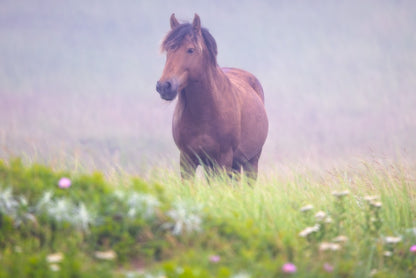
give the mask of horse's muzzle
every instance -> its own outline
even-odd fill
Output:
[[[178,87],[177,82],[173,82],[175,81],[173,80],[169,81],[165,81],[165,82],[158,81],[156,85],[156,89],[157,91],[160,95],[162,99],[170,101],[174,99],[176,96],[178,91]]]

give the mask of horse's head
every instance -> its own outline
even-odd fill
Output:
[[[214,39],[205,28],[201,28],[201,24],[199,16],[195,14],[192,24],[188,23],[180,24],[177,20],[173,13],[170,18],[170,23],[171,29],[165,38],[162,44],[162,51],[166,51],[167,55],[167,59],[163,73],[159,81],[157,82],[156,89],[164,100],[173,100],[177,94],[186,88],[191,82],[197,82],[207,69],[207,66],[216,66],[216,61],[217,47]]]

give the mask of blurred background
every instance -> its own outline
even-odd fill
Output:
[[[200,15],[203,26],[208,28],[217,41],[219,65],[243,68],[255,74],[263,84],[270,123],[269,137],[264,148],[261,167],[266,168],[288,163],[320,163],[378,156],[416,158],[416,2],[411,0],[364,0],[268,1],[264,0],[194,1],[189,0],[163,1],[126,0],[20,1],[3,0],[0,4],[0,158],[19,156],[26,160],[51,164],[60,167],[78,167],[89,170],[117,168],[130,173],[144,173],[153,167],[177,167],[178,152],[171,136],[171,121],[174,104],[162,101],[154,89],[164,67],[165,57],[159,50],[160,42],[169,30],[169,17],[174,11],[178,19],[191,21],[195,12]]]

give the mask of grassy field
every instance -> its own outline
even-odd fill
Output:
[[[262,176],[255,186],[250,187],[244,181],[230,180],[224,177],[207,181],[202,178],[184,182],[175,173],[161,169],[153,171],[146,180],[125,175],[106,180],[101,173],[86,174],[57,171],[37,164],[24,166],[20,160],[0,162],[0,277],[290,277],[414,277],[416,273],[416,250],[416,197],[414,167],[401,162],[374,161],[357,163],[351,166],[322,173],[298,169],[277,170]],[[71,183],[65,184],[61,177],[67,177]]]
[[[26,1],[6,1],[0,5],[0,277],[298,277],[416,277],[416,70],[415,2],[379,0],[301,1],[244,1],[236,0],[207,2],[183,0],[173,1]],[[178,151],[170,134],[174,104],[163,103],[154,88],[163,68],[166,57],[158,51],[160,42],[169,29],[169,17],[173,12],[184,21],[192,19],[195,11],[218,42],[218,65],[246,69],[258,77],[264,88],[270,126],[260,163],[260,176],[256,185],[250,188],[245,182],[221,177],[206,182],[201,172],[193,181],[182,181],[178,175]]]

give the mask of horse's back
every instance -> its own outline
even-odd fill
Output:
[[[230,80],[232,82],[236,80],[240,80],[247,83],[257,94],[260,98],[263,103],[264,103],[264,94],[263,89],[258,79],[252,74],[244,70],[235,68],[222,68],[223,71]]]

